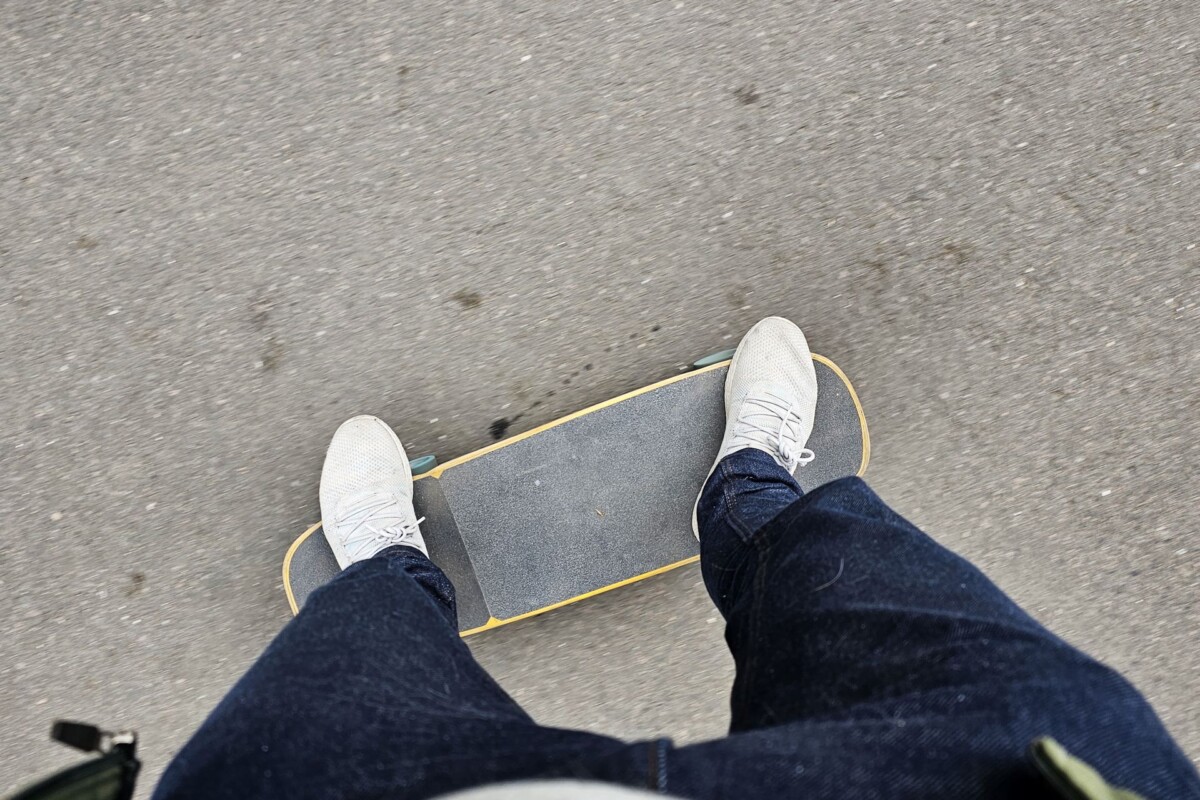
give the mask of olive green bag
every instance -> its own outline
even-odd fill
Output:
[[[51,737],[55,740],[85,752],[100,754],[94,758],[61,771],[19,792],[10,800],[131,800],[140,763],[135,756],[136,734],[129,732],[113,733],[82,723],[59,721],[53,725]]]

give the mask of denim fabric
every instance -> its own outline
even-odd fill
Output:
[[[764,453],[747,449],[724,459],[706,485],[700,504],[702,575],[726,622],[726,636],[737,666],[729,737],[676,749],[666,739],[629,745],[602,735],[537,726],[477,664],[456,632],[452,586],[441,572],[416,550],[399,546],[353,566],[314,595],[207,719],[165,772],[155,798],[354,797],[421,798],[494,781],[533,777],[570,777],[617,782],[695,798],[1053,798],[1026,755],[1034,737],[1050,734],[1112,782],[1156,800],[1200,799],[1200,779],[1138,692],[1117,674],[1062,642],[1025,614],[978,570],[940,546],[892,511],[858,478],[836,481],[807,494]]]
[[[654,758],[655,745],[633,746],[597,734],[540,727],[478,665],[458,633],[451,584],[441,571],[417,550],[399,545],[352,566],[314,594],[210,715],[164,773],[154,798],[308,798],[427,797],[486,782],[535,776],[636,781]]]
[[[768,455],[751,449],[724,459],[707,485],[700,502],[702,571],[709,593],[726,620],[726,638],[736,662],[730,737],[668,752],[666,792],[706,798],[725,795],[872,798],[1034,798],[1055,796],[1034,770],[1027,750],[1034,737],[1050,735],[1112,782],[1156,799],[1200,797],[1200,778],[1139,693],[1118,674],[1063,642],[1026,614],[978,570],[897,515],[857,477],[832,482],[806,495]]]

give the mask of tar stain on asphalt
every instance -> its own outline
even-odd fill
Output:
[[[463,309],[472,309],[477,308],[482,305],[483,299],[482,295],[477,292],[461,290],[452,295],[452,299],[456,301]]]
[[[488,426],[489,433],[493,440],[498,441],[506,436],[511,426],[519,421],[530,412],[543,405],[543,402],[555,398],[556,390],[547,390],[541,398],[533,400],[524,411],[517,413],[511,417],[502,417],[495,420]],[[561,380],[562,386],[568,386],[584,372],[593,371],[594,365],[590,362],[584,364],[581,369],[573,371],[569,376]],[[520,398],[526,398],[525,390],[519,388],[517,393]],[[657,324],[651,328],[651,332],[659,332],[663,327]],[[640,334],[635,332],[631,338],[639,338]],[[611,346],[605,351],[611,351]]]
[[[760,93],[752,86],[743,86],[734,90],[734,95],[738,102],[744,105],[752,105],[758,103],[761,98]]]
[[[130,582],[122,592],[127,597],[131,597],[141,592],[145,584],[146,578],[145,574],[141,572],[133,572],[130,576]]]
[[[260,356],[258,364],[262,372],[273,372],[277,370],[284,356],[285,349],[283,344],[274,335],[270,335],[266,339],[263,350]]]
[[[494,440],[499,440],[503,438],[512,422],[506,418],[499,418],[491,423],[489,430],[490,434]]]

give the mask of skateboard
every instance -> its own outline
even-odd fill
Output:
[[[731,350],[697,361],[694,369],[603,402],[439,465],[431,455],[414,460],[414,503],[431,559],[442,568],[456,589],[460,631],[465,636],[540,614],[696,562],[700,556],[691,525],[692,507],[710,469],[725,429],[723,388]],[[808,447],[816,453],[815,461],[797,469],[796,478],[806,491],[841,477],[864,474],[870,457],[869,435],[863,409],[847,376],[829,359],[814,354],[819,399]],[[283,559],[283,585],[293,613],[298,613],[308,596],[340,572],[318,522],[297,536]]]

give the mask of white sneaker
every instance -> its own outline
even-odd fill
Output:
[[[797,467],[811,462],[816,454],[804,447],[813,429],[817,395],[816,372],[805,336],[794,323],[779,317],[769,317],[757,323],[744,337],[739,345],[728,370],[724,391],[727,422],[725,434],[709,477],[723,458],[740,450],[754,448],[765,452],[791,474]],[[692,528],[699,539],[697,513],[699,496],[693,511]]]
[[[409,545],[429,555],[418,525],[413,505],[413,481],[410,465],[400,441],[388,425],[376,417],[361,414],[346,421],[337,430],[327,451],[321,476],[320,497],[323,530],[340,568],[344,569],[352,563],[372,557],[385,548],[395,545]]]

